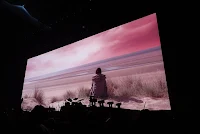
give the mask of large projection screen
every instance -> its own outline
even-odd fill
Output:
[[[158,27],[156,13],[144,17],[108,30],[57,49],[34,57],[27,60],[22,96],[23,100],[21,106],[23,110],[32,110],[37,105],[42,105],[45,107],[53,107],[58,110],[64,103],[67,98],[80,98],[85,99],[81,102],[85,105],[89,105],[89,97],[92,84],[92,79],[96,74],[96,69],[101,67],[102,73],[106,76],[107,96],[104,101],[113,101],[116,105],[117,101],[122,103],[121,108],[125,109],[140,110],[144,109],[155,110],[171,110],[164,66]]]

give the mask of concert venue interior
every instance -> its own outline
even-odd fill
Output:
[[[176,94],[175,81],[175,55],[172,46],[173,42],[168,41],[169,34],[167,34],[170,30],[166,28],[168,15],[161,12],[157,6],[143,5],[139,3],[131,7],[131,3],[121,3],[117,2],[112,4],[90,0],[85,2],[69,1],[59,1],[28,0],[2,0],[0,3],[1,13],[3,17],[1,32],[4,33],[1,41],[6,44],[3,50],[9,51],[3,60],[4,64],[4,77],[1,101],[3,109],[1,113],[2,120],[5,122],[3,127],[7,132],[32,133],[47,133],[51,134],[64,133],[75,130],[79,128],[85,132],[103,131],[106,129],[115,130],[119,129],[137,131],[141,132],[140,126],[149,126],[166,129],[170,127],[175,127],[175,121],[180,116],[182,105],[178,105]],[[91,94],[92,91],[97,68],[101,68],[102,73],[105,78],[105,86],[107,97],[96,97],[94,88],[94,95]]]

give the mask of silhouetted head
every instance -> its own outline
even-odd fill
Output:
[[[32,121],[35,123],[41,123],[46,117],[46,109],[42,106],[39,105],[35,106],[33,110],[31,112]]]
[[[101,68],[97,68],[96,73],[97,74],[101,74]]]

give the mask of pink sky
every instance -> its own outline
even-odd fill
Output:
[[[49,52],[29,59],[28,58],[25,79],[50,73],[59,71],[81,65],[101,60],[130,53],[146,49],[157,46],[160,46],[160,41],[157,22],[156,13],[155,13],[139,19],[119,26],[103,32],[89,37],[71,44],[65,46]]]

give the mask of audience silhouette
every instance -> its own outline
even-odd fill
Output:
[[[50,107],[46,108],[40,105],[35,106],[31,112],[23,111],[22,110],[20,114],[16,114],[16,109],[9,109],[2,111],[1,115],[4,116],[0,118],[4,121],[4,131],[13,133],[17,130],[21,133],[31,133],[36,134],[34,133],[45,134],[56,134],[66,132],[80,128],[86,129],[88,126],[92,129],[106,129],[123,128],[127,129],[132,124],[138,125],[135,123],[138,122],[138,124],[150,121],[162,122],[169,121],[173,118],[171,118],[170,111],[157,111],[159,112],[146,110],[139,111],[124,109],[120,109],[121,103],[117,103],[95,98],[94,96],[90,96],[90,102],[92,105],[88,107],[82,104],[81,101],[84,99],[72,99],[68,98],[69,102],[66,101],[65,105],[61,107],[61,111],[55,111],[55,108]],[[112,105],[115,105],[119,108],[112,108]],[[95,106],[96,102],[98,102],[100,106]],[[106,102],[107,106],[102,105]]]
[[[27,134],[27,133],[40,134],[57,134],[66,133],[76,129],[84,128],[80,130],[86,130],[89,126],[90,132],[95,132],[91,130],[102,129],[114,129],[119,128],[123,129],[132,128],[133,124],[136,125],[144,124],[144,122],[156,121],[157,123],[169,121],[173,121],[170,111],[158,111],[156,114],[155,111],[144,110],[140,111],[124,109],[121,108],[122,102],[117,102],[107,101],[103,99],[107,94],[105,75],[101,75],[101,70],[99,67],[96,72],[98,75],[93,77],[93,86],[91,90],[94,94],[89,97],[89,106],[83,105],[82,102],[85,99],[77,98],[68,98],[60,109],[60,111],[56,111],[55,108],[49,107],[45,108],[44,106],[39,105],[35,106],[31,112],[21,110],[19,114],[16,109],[6,109],[0,113],[4,116],[0,118],[4,121],[4,132],[11,133],[17,132]],[[20,102],[23,103],[23,97]],[[99,102],[99,106],[95,105]],[[117,108],[113,108],[114,104]]]

